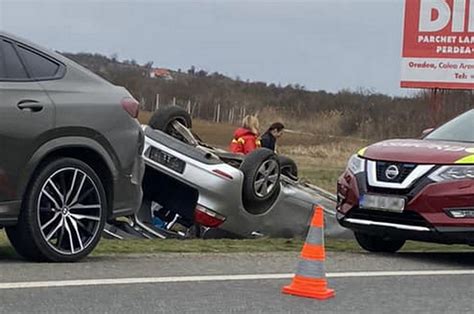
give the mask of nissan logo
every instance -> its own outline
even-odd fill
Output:
[[[388,167],[385,172],[385,175],[387,179],[392,180],[396,178],[399,174],[399,170],[397,166],[396,165],[392,165]]]

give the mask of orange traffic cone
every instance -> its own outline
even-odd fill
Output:
[[[335,291],[329,288],[328,290],[324,265],[325,258],[324,237],[324,233],[323,229],[324,225],[323,208],[319,206],[315,206],[315,210],[306,240],[302,250],[296,273],[291,284],[282,288],[282,292],[288,294],[299,296],[324,300],[335,296]]]

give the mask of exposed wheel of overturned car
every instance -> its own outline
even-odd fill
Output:
[[[278,196],[280,189],[280,164],[277,155],[271,150],[264,148],[260,148],[247,155],[240,167],[240,170],[244,173],[243,190],[243,203],[245,208],[249,213],[256,214],[261,214],[268,210],[275,201]]]
[[[375,252],[394,253],[401,249],[407,240],[402,239],[382,238],[384,237],[359,232],[355,232],[355,237],[359,245],[364,249],[370,252]]]
[[[286,176],[295,180],[299,179],[298,178],[298,168],[294,160],[288,157],[280,155],[279,158],[281,173]]]
[[[18,253],[29,260],[40,261],[69,262],[78,260],[88,255],[98,243],[105,223],[107,206],[106,201],[105,191],[99,178],[92,168],[82,161],[71,158],[59,158],[40,168],[36,176],[32,179],[24,200],[19,220],[17,225],[6,228],[7,236]]]
[[[154,129],[159,130],[185,142],[186,141],[182,134],[179,133],[174,124],[174,122],[179,122],[183,126],[189,129],[192,128],[192,121],[191,117],[187,111],[180,107],[176,106],[168,106],[158,109],[152,116],[149,122],[149,126]]]

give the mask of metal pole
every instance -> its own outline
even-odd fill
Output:
[[[430,105],[431,118],[432,126],[435,127],[439,124],[440,117],[440,113],[442,108],[443,98],[442,90],[437,88],[433,88],[435,89],[431,89],[429,107]]]

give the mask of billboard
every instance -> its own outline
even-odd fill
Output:
[[[412,88],[474,89],[474,0],[405,0],[404,26],[402,56],[401,87]]]

